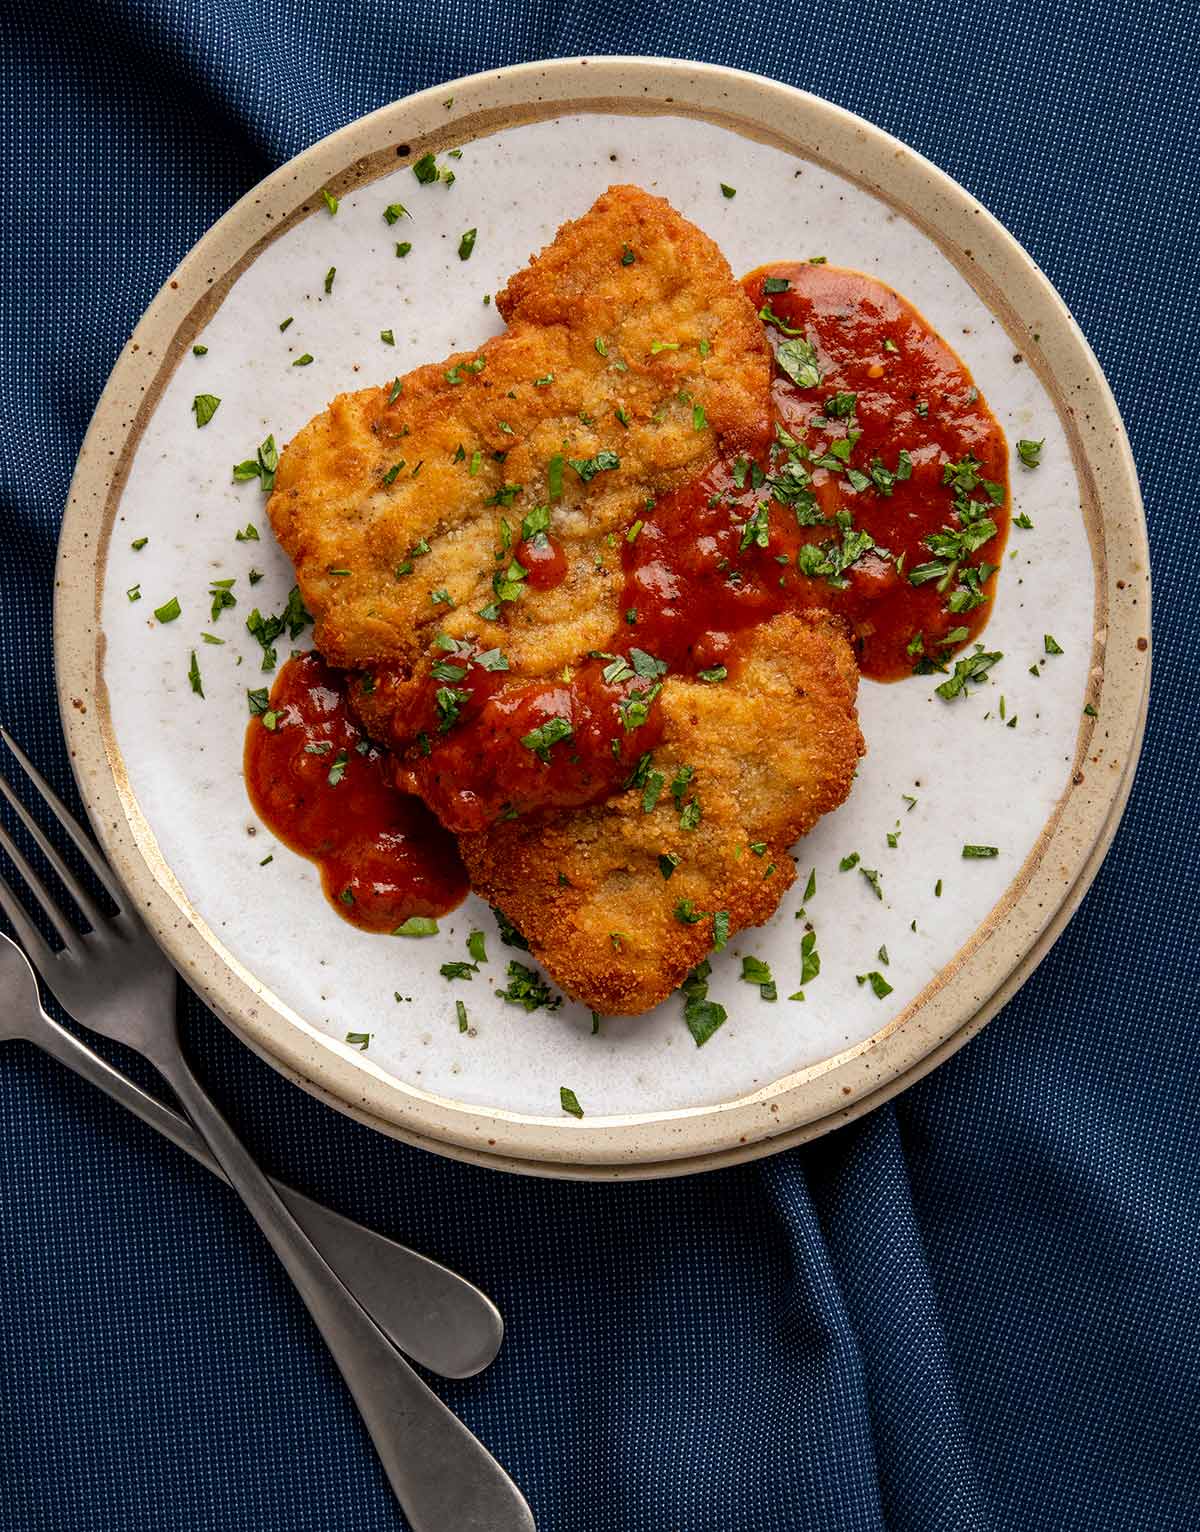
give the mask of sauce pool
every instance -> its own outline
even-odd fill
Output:
[[[439,916],[459,905],[468,890],[468,881],[454,839],[421,800],[396,789],[390,756],[369,742],[349,711],[344,678],[313,652],[286,660],[271,689],[269,710],[249,721],[244,750],[244,773],[251,804],[268,828],[291,849],[318,864],[325,893],[341,916],[365,931],[390,932],[412,916]]]
[[[909,303],[871,277],[825,265],[778,263],[753,271],[742,283],[756,309],[769,312],[767,333],[777,354],[795,335],[811,346],[819,383],[801,387],[778,364],[773,387],[774,450],[713,463],[696,481],[659,501],[623,554],[626,582],[621,606],[636,613],[635,641],[683,672],[720,664],[735,652],[735,634],[784,610],[822,607],[846,617],[862,675],[881,682],[907,678],[920,660],[942,664],[975,639],[986,622],[1009,523],[1006,439],[961,362]],[[912,574],[937,562],[926,540],[959,530],[954,483],[945,483],[946,465],[966,465],[957,485],[967,484],[982,527],[996,529],[961,560],[943,559],[944,572],[912,584]],[[773,498],[764,481],[781,475],[780,433],[802,446],[796,457],[804,513]],[[804,544],[810,545],[815,564],[865,538],[867,549],[843,570],[809,576],[797,563]],[[959,590],[964,569],[979,588]]]

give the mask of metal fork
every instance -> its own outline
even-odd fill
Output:
[[[72,872],[1,775],[0,787],[91,928],[85,935],[75,928],[9,834],[0,825],[0,843],[64,944],[57,954],[42,937],[8,884],[0,877],[0,902],[35,968],[68,1012],[89,1028],[141,1052],[171,1086],[207,1146],[287,1270],[340,1369],[366,1425],[394,1491],[415,1532],[533,1532],[534,1520],[522,1495],[495,1459],[419,1378],[326,1262],[193,1074],[182,1051],[176,1021],[174,973],[135,914],[116,879],[77,822],[3,729],[1,736],[119,910],[110,920]]]
[[[310,1239],[387,1336],[405,1354],[441,1376],[457,1379],[475,1375],[494,1361],[503,1335],[503,1321],[495,1306],[476,1286],[446,1267],[341,1214],[277,1180],[276,1189]],[[0,1041],[23,1040],[31,1043],[114,1099],[222,1179],[224,1174],[189,1121],[176,1110],[143,1089],[81,1039],[53,1019],[41,1006],[36,977],[22,950],[0,932]]]

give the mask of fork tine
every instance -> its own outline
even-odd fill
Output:
[[[0,726],[0,737],[8,747],[32,783],[80,852],[93,872],[120,910],[125,909],[125,897],[111,869],[88,834],[72,815],[55,792],[6,729]]]
[[[5,798],[33,838],[93,929],[98,929],[104,918],[103,912],[48,839],[0,772],[0,794]]]
[[[70,945],[78,936],[51,895],[40,877],[30,864],[7,830],[0,823],[0,848],[6,852],[37,901],[65,944]]]
[[[55,955],[31,921],[4,878],[0,875],[0,906],[16,931],[27,956],[38,972],[44,972],[44,966],[54,961]]]

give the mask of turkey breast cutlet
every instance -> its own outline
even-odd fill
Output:
[[[474,888],[510,918],[557,983],[587,1006],[609,1013],[639,1013],[664,998],[715,943],[772,913],[796,872],[786,848],[846,796],[863,746],[854,706],[858,672],[842,623],[824,613],[780,616],[743,634],[721,686],[666,673],[652,688],[626,665],[622,709],[645,696],[651,721],[612,741],[608,786],[586,779],[573,799],[570,772],[556,737],[545,749],[517,749],[510,776],[529,790],[516,818],[500,810],[505,793],[457,795],[421,765],[430,752],[419,719],[428,718],[438,674],[477,676],[473,657],[503,656],[488,667],[486,700],[448,686],[436,692],[441,719],[432,766],[454,760],[453,743],[475,726],[477,779],[504,774],[478,717],[528,693],[554,723],[553,687],[575,675],[598,687],[596,655],[636,638],[622,632],[620,541],[657,498],[689,482],[717,456],[762,448],[769,425],[772,358],[756,315],[715,244],[661,200],[633,187],[613,187],[497,295],[507,333],[384,387],[338,397],[283,452],[268,512],[279,540],[292,559],[320,650],[332,664],[361,673],[350,695],[371,734],[398,751],[400,782],[421,793],[456,833]],[[539,531],[564,563],[550,589],[534,576]],[[580,719],[570,750],[583,751]]]
[[[563,989],[599,1013],[636,1015],[667,997],[712,947],[743,927],[767,920],[796,876],[788,847],[847,796],[863,743],[856,716],[857,665],[841,620],[823,612],[780,615],[746,634],[748,642],[723,685],[671,678],[660,693],[664,732],[643,781],[598,805],[552,813],[538,820],[513,819],[458,838],[472,886],[516,925],[537,957]]]
[[[613,187],[510,281],[495,302],[509,329],[476,349],[415,370],[394,385],[341,395],[294,438],[281,458],[269,512],[276,535],[293,562],[321,653],[334,665],[355,668],[386,666],[393,678],[415,669],[441,633],[503,648],[513,670],[526,675],[554,672],[605,641],[617,626],[622,567],[608,534],[623,535],[647,501],[688,481],[721,451],[752,448],[767,429],[772,362],[761,325],[716,245],[663,201],[634,187]],[[566,577],[553,589],[532,591],[527,580],[497,581],[524,517],[537,506],[549,506],[549,532],[566,557]]]

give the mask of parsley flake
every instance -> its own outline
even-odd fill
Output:
[[[197,428],[201,428],[208,424],[215,414],[220,405],[221,401],[219,397],[209,394],[199,394],[194,397],[192,404],[192,409],[195,415]]]

